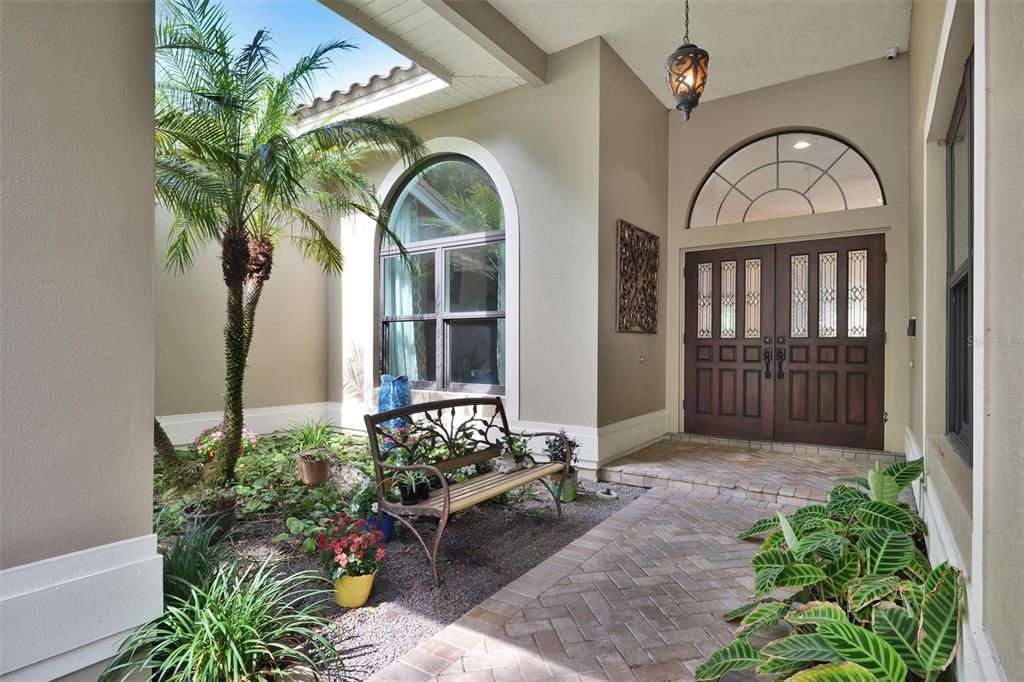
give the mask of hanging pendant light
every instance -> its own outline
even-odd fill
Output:
[[[685,20],[683,44],[670,55],[666,63],[667,82],[676,102],[675,108],[682,111],[685,119],[689,120],[691,111],[697,107],[706,83],[709,57],[708,52],[691,43],[689,37],[689,0],[685,0],[684,10]]]

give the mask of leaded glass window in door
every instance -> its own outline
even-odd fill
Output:
[[[794,338],[807,338],[808,334],[808,255],[802,254],[791,256],[791,298],[790,302],[791,320],[790,336]]]

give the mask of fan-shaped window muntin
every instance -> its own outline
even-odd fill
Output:
[[[818,132],[788,131],[755,139],[727,155],[705,178],[691,208],[689,227],[731,224],[880,206],[885,204],[884,193],[876,172],[866,158],[850,144],[836,137]]]

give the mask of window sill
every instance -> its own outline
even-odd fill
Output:
[[[940,462],[944,473],[949,482],[950,486],[956,493],[968,517],[972,516],[973,508],[972,498],[973,488],[973,472],[961,454],[957,446],[947,434],[930,436],[928,440],[928,454]]]

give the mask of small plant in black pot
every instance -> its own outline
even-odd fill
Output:
[[[576,467],[578,452],[581,444],[575,439],[569,436],[563,428],[559,432],[560,436],[550,436],[545,439],[545,452],[551,462],[567,462],[570,466],[562,491],[561,502],[571,502],[576,498],[578,487],[578,471]],[[554,475],[550,480],[556,487],[561,475]]]
[[[405,506],[413,506],[417,504],[420,499],[426,499],[429,495],[430,484],[422,471],[414,470],[405,470],[397,473],[393,479],[392,490],[397,491],[401,498],[401,504]]]

